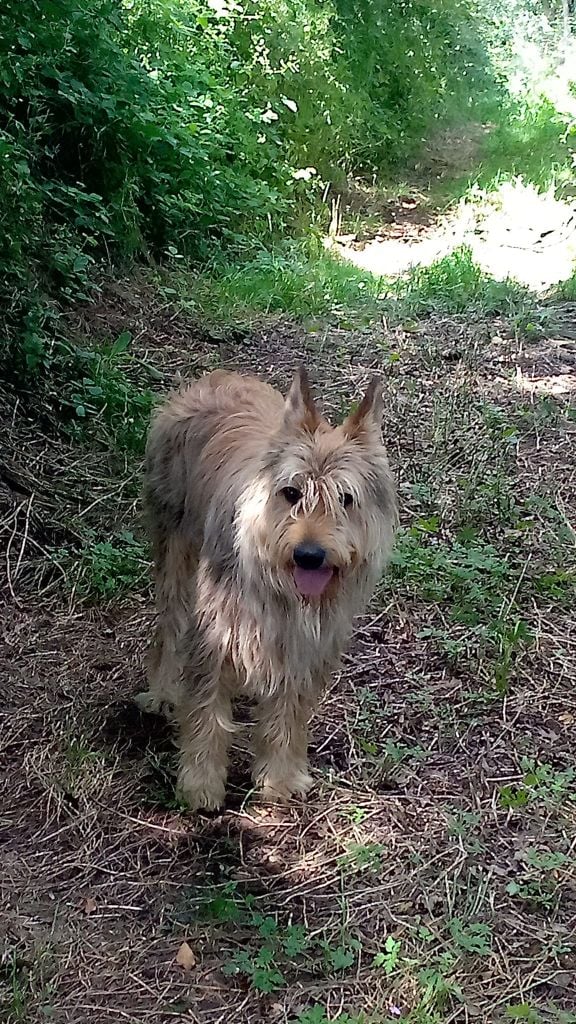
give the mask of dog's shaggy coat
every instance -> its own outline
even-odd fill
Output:
[[[139,696],[140,705],[155,711],[168,704],[179,728],[180,762],[179,791],[192,808],[216,808],[224,801],[229,743],[234,732],[230,700],[242,692],[257,700],[254,780],[269,798],[304,795],[312,783],[307,768],[307,730],[309,717],[350,635],[354,616],[363,609],[377,582],[392,541],[397,515],[395,493],[380,432],[381,394],[373,381],[359,407],[336,429],[318,414],[303,370],[298,373],[286,400],[272,387],[256,379],[222,371],[213,372],[171,397],[154,417],[147,446],[145,498],[154,550],[159,624],[150,659],[149,692]]]

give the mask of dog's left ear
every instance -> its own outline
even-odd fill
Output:
[[[300,366],[295,376],[285,401],[284,420],[285,426],[314,432],[322,420],[312,397],[308,376],[304,366]]]
[[[364,435],[375,437],[380,440],[382,436],[382,423],[383,407],[382,384],[378,377],[373,377],[360,404],[345,420],[342,425],[343,432],[350,438],[358,438]]]

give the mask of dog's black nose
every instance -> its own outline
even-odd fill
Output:
[[[294,562],[300,568],[307,570],[316,570],[323,566],[326,555],[325,550],[317,544],[311,543],[303,543],[294,549]]]

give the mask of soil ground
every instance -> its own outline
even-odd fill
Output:
[[[376,369],[383,374],[386,395],[385,436],[399,488],[403,528],[395,561],[314,723],[311,757],[317,784],[306,805],[264,809],[249,799],[244,751],[236,751],[228,804],[220,815],[191,817],[174,801],[172,738],[155,718],[143,718],[130,703],[143,684],[143,664],[152,624],[151,594],[146,582],[121,599],[90,601],[65,585],[66,569],[46,571],[51,549],[73,546],[80,524],[90,523],[101,537],[126,528],[139,535],[138,462],[97,445],[66,443],[28,415],[11,392],[2,393],[1,523],[6,568],[1,656],[2,868],[3,1020],[59,1024],[187,1021],[207,1024],[406,1020],[419,1024],[505,1020],[574,1022],[576,984],[576,628],[574,613],[576,494],[576,359],[574,305],[549,307],[541,329],[527,338],[511,320],[437,316],[392,328],[380,322],[345,330],[333,321],[307,328],[283,318],[215,339],[139,280],[105,290],[99,302],[79,313],[77,326],[91,340],[131,331],[136,355],[155,370],[157,390],[219,364],[257,372],[283,388],[303,358],[327,411],[339,415]]]

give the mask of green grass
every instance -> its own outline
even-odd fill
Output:
[[[501,103],[490,102],[477,113],[484,126],[484,132],[477,145],[471,149],[470,166],[462,173],[444,176],[430,183],[430,201],[441,208],[472,196],[479,191],[491,194],[504,183],[519,177],[527,184],[533,184],[540,192],[555,188],[561,195],[572,196],[576,189],[573,155],[576,150],[576,134],[573,117],[560,112],[549,99],[542,95],[525,95],[515,98],[509,97]]]
[[[570,278],[558,285],[553,294],[553,298],[557,300],[569,302],[576,302],[576,269]]]
[[[287,246],[280,250],[265,251],[248,262],[214,271],[204,277],[195,278],[185,275],[170,281],[170,287],[198,314],[214,322],[233,324],[248,324],[263,315],[286,314],[302,320],[316,316],[342,317],[354,323],[366,323],[382,312],[393,322],[435,314],[460,314],[467,312],[488,317],[503,314],[528,320],[538,318],[535,299],[528,290],[511,280],[496,281],[480,269],[467,248],[458,249],[427,267],[415,268],[401,279],[393,281],[359,269],[345,259],[318,246]]]
[[[396,299],[398,311],[404,316],[423,317],[432,313],[451,314],[477,314],[489,317],[497,314],[518,315],[532,309],[535,303],[528,290],[511,280],[497,281],[481,270],[475,262],[469,248],[460,248],[427,267],[415,268],[403,279],[394,284],[392,292]]]
[[[569,118],[560,114],[551,102],[544,97],[522,100],[504,107],[487,134],[484,148],[480,155],[480,167],[470,179],[482,188],[492,191],[503,181],[520,175],[525,182],[533,184],[542,190],[565,186],[574,191],[573,163],[570,157],[576,146],[570,144]]]
[[[381,279],[357,269],[345,261],[323,249],[319,243],[308,242],[306,246],[286,245],[276,250],[265,250],[245,263],[221,268],[213,274],[191,282],[184,280],[183,285],[193,304],[202,315],[221,322],[238,323],[248,322],[258,315],[287,313],[297,318],[326,315],[353,315],[357,318],[365,318],[376,313],[384,285]]]

